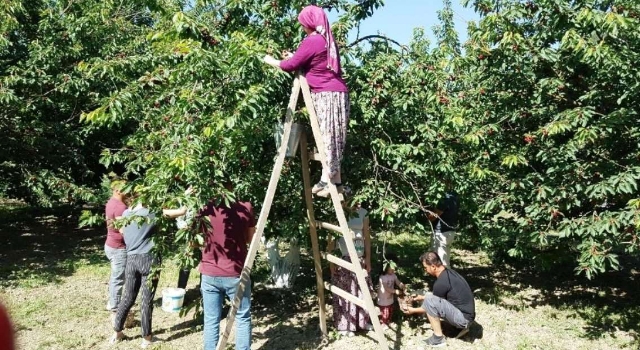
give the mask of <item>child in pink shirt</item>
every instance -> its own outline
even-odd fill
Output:
[[[384,329],[387,329],[390,322],[393,311],[395,288],[393,287],[397,286],[401,289],[405,290],[405,285],[400,281],[395,273],[395,263],[387,262],[385,265],[385,269],[383,274],[379,278],[378,304],[381,314],[381,321]]]

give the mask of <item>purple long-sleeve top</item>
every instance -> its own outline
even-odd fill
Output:
[[[302,42],[294,54],[291,58],[280,62],[280,68],[286,71],[291,72],[301,69],[305,74],[308,83],[312,92],[322,92],[326,91],[339,92],[348,92],[348,89],[341,76],[341,72],[336,73],[328,68],[327,52],[325,40],[321,35],[308,35]]]

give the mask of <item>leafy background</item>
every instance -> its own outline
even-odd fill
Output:
[[[446,0],[431,43],[419,29],[408,47],[378,36],[347,43],[346,34],[383,5],[381,0],[329,0],[316,3],[341,14],[332,27],[342,49],[345,77],[351,90],[352,110],[344,170],[347,183],[356,190],[356,199],[371,208],[373,227],[425,235],[432,231],[424,214],[451,185],[462,197],[461,242],[468,247],[488,251],[495,262],[549,269],[557,263],[571,264],[588,277],[629,264],[638,253],[640,154],[640,72],[636,63],[640,58],[640,5],[635,1],[491,0],[467,1],[482,17],[469,25],[468,41],[460,44],[454,29],[450,0]],[[106,192],[104,184],[115,174],[128,179],[149,206],[156,209],[184,204],[195,209],[210,199],[231,196],[221,185],[225,176],[233,178],[236,196],[254,202],[259,211],[275,156],[272,125],[283,117],[292,78],[261,63],[262,55],[295,48],[303,34],[296,22],[297,12],[309,1],[177,1],[173,0],[101,1],[10,1],[3,1],[0,43],[0,147],[0,191],[3,197],[20,199],[39,206],[101,204]],[[267,236],[307,240],[299,161],[287,160],[267,231]],[[193,260],[183,248],[187,241],[199,239],[196,232],[185,231],[174,236],[171,222],[161,222],[164,234],[159,248],[188,262]],[[99,223],[99,206],[85,213],[83,223]],[[192,197],[183,195],[189,185],[198,189]]]

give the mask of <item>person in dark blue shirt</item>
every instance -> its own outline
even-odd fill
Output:
[[[444,266],[450,266],[450,250],[455,237],[458,220],[459,205],[458,196],[455,191],[447,191],[438,203],[435,209],[429,213],[429,220],[432,222],[434,235],[432,241],[432,250],[438,253],[442,261]]]

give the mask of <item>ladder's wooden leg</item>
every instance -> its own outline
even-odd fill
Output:
[[[390,349],[378,318],[378,313],[375,308],[365,277],[366,273],[359,263],[359,259],[354,244],[341,203],[340,197],[335,186],[329,180],[329,190],[336,213],[349,254],[351,261],[355,267],[358,284],[363,294],[365,308],[369,315],[377,337],[380,349],[385,350]],[[328,166],[325,149],[309,87],[305,77],[299,76],[300,83],[306,107],[309,113],[309,117],[319,154],[323,167]]]
[[[324,293],[324,284],[322,276],[321,256],[320,253],[314,213],[314,209],[311,191],[311,185],[308,154],[306,133],[303,132],[300,136],[300,145],[302,169],[302,174],[304,186],[304,194],[306,203],[308,220],[309,220],[309,228],[312,246],[316,276],[319,310],[319,318],[320,328],[323,336],[327,336],[326,315],[326,311]]]
[[[293,118],[293,114],[296,107],[300,90],[300,78],[295,78],[286,115],[283,138],[270,179],[266,195],[256,227],[256,231],[251,242],[241,275],[241,280],[236,290],[236,295],[228,314],[225,330],[220,337],[216,350],[220,350],[225,348],[232,328],[239,305],[247,283],[249,279],[250,274],[260,242],[271,207],[286,154]]]

